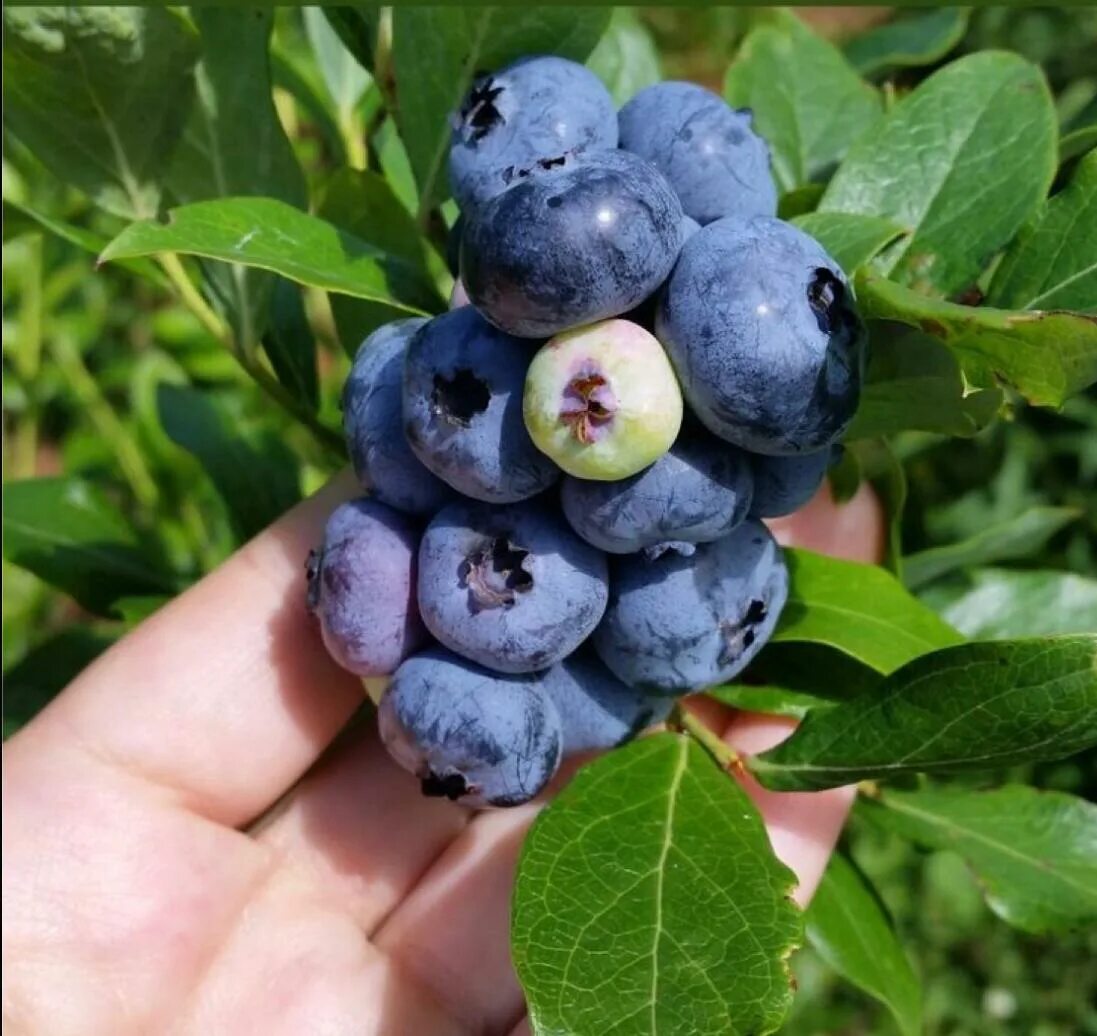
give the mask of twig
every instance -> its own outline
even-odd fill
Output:
[[[712,756],[721,768],[729,771],[742,764],[738,753],[723,741],[697,716],[679,704],[675,706],[668,724],[690,735]]]

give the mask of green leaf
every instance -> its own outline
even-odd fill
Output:
[[[331,17],[322,7],[306,6],[302,11],[306,35],[327,89],[344,124],[372,81],[371,76],[344,43],[342,37],[334,27]]]
[[[964,541],[921,551],[904,558],[904,581],[909,588],[916,589],[954,570],[1005,560],[1024,558],[1037,553],[1059,531],[1079,518],[1079,512],[1072,508],[1039,506],[1031,508],[1011,519],[990,526]]]
[[[807,937],[810,945],[836,972],[887,1007],[904,1036],[918,1036],[922,1031],[922,996],[920,984],[884,906],[867,878],[847,856],[836,853],[830,861],[805,917]]]
[[[809,713],[791,737],[773,749],[748,761],[747,766],[765,786],[778,791],[806,791],[917,772],[937,773],[992,769],[1017,763],[1060,759],[1097,744],[1097,636],[1069,636],[960,644],[917,658],[885,679],[880,687],[847,703]]]
[[[882,116],[882,102],[877,90],[862,80],[834,46],[817,35],[791,13],[775,10],[767,13],[766,21],[749,32],[725,80],[725,97],[732,106],[752,108],[755,128],[770,144],[775,181],[783,193],[825,176],[853,143]]]
[[[993,421],[1003,403],[1002,392],[996,388],[978,389],[966,384],[957,358],[938,340],[914,328],[888,321],[871,321],[867,366],[859,408],[846,438],[852,440],[891,435],[901,431],[916,430],[956,436],[972,436]]]
[[[903,465],[886,439],[861,439],[847,446],[848,452],[855,455],[860,476],[869,481],[884,511],[886,536],[884,565],[898,578],[902,578],[902,520],[908,493],[907,479]]]
[[[372,72],[377,45],[377,41],[384,10],[381,6],[325,6],[320,8],[345,46],[355,57],[363,67]]]
[[[740,710],[754,713],[801,718],[811,709],[829,706],[833,703],[824,698],[774,685],[727,684],[707,689],[704,694],[726,705]]]
[[[272,84],[290,94],[298,103],[310,122],[314,123],[317,130],[330,151],[336,164],[343,165],[347,160],[345,143],[341,132],[318,82],[314,82],[315,76],[306,73],[296,63],[297,55],[282,51],[274,40],[270,54]]]
[[[1070,309],[1092,313],[1097,312],[1097,151],[1093,151],[1079,162],[1069,185],[1046,202],[1010,246],[997,269],[988,294],[988,304],[999,307],[1026,310]]]
[[[993,911],[1010,924],[1035,934],[1085,926],[1097,921],[1097,805],[1071,795],[1019,785],[1013,785],[990,791],[927,789],[914,792],[882,791],[877,798],[861,802],[859,812],[881,828],[931,849],[951,850],[960,854],[974,871]]]
[[[276,278],[272,288],[267,331],[263,338],[263,346],[279,381],[310,410],[316,412],[319,403],[316,344],[305,310],[301,289],[295,284],[283,278]]]
[[[170,601],[170,597],[163,595],[146,595],[142,596],[131,596],[120,598],[113,603],[112,611],[129,629],[139,624]]]
[[[160,252],[177,252],[242,264],[275,272],[295,282],[392,305],[405,313],[419,315],[442,305],[435,289],[421,273],[406,262],[370,246],[326,222],[274,199],[237,197],[190,204],[171,210],[167,224],[154,221],[134,223],[121,232],[101,254],[101,261],[150,255]]]
[[[193,35],[176,12],[153,7],[4,7],[3,102],[5,124],[55,176],[85,191],[100,207],[129,219],[154,216],[159,208],[162,173],[179,138],[194,90],[190,73],[197,53]]]
[[[32,719],[85,668],[115,641],[115,636],[77,625],[55,634],[33,648],[19,661],[4,673],[3,720],[3,738],[9,737]]]
[[[617,104],[621,106],[643,88],[656,83],[662,79],[659,55],[650,32],[629,8],[619,7],[613,9],[613,16],[609,26],[588,58],[586,65],[603,80]]]
[[[444,263],[422,236],[413,217],[399,201],[392,185],[375,173],[342,168],[329,180],[318,208],[320,217],[354,235],[366,243],[413,265],[448,293],[452,280]],[[333,295],[330,301],[339,336],[348,355],[353,356],[364,337],[381,325],[406,315],[403,311],[390,305]],[[441,297],[434,304],[441,307]]]
[[[1075,158],[1086,153],[1097,146],[1097,123],[1078,128],[1062,136],[1059,142],[1059,162],[1061,166]]]
[[[854,37],[844,47],[845,56],[863,76],[877,75],[899,68],[923,67],[937,63],[949,53],[962,39],[968,24],[970,12],[966,7],[943,7],[908,17],[902,17]]]
[[[1063,312],[1022,312],[960,305],[930,299],[898,284],[862,271],[857,278],[857,297],[862,314],[868,319],[889,320],[913,326],[940,340],[957,356],[968,382],[985,388],[1000,383],[1010,386],[1035,405],[1059,406],[1068,398],[1097,380],[1097,317]]]
[[[374,136],[373,141],[381,169],[394,194],[406,210],[414,216],[417,212],[419,204],[419,195],[414,172],[407,152],[395,122],[391,117],[387,117],[378,128]]]
[[[540,815],[525,840],[514,894],[511,938],[514,963],[525,990],[532,1033],[577,1036],[640,1036],[687,1031],[693,1036],[774,1032],[792,1000],[787,958],[801,937],[801,917],[789,898],[796,879],[773,855],[761,820],[745,792],[689,736],[661,734],[635,742],[586,766]]]
[[[811,183],[781,194],[778,204],[778,217],[787,220],[810,213],[815,209],[825,189],[823,185],[815,183]]]
[[[921,594],[922,600],[967,637],[986,639],[1088,632],[1097,629],[1097,580],[1079,575],[1053,570],[1019,570],[983,568],[953,579],[936,583]]]
[[[197,101],[167,178],[167,185],[176,203],[191,203],[240,195],[264,195],[303,208],[307,199],[304,177],[275,110],[272,97],[269,45],[273,24],[273,8],[197,7],[191,13],[201,33],[202,57],[196,72]],[[237,265],[204,264],[204,277],[227,310],[238,341],[249,346],[258,340],[264,329],[273,281],[267,273]]]
[[[896,578],[880,567],[842,560],[798,549],[784,551],[790,574],[789,597],[772,641],[803,641],[827,645],[882,673],[890,673],[922,654],[962,642],[962,637],[908,592]]]
[[[159,562],[146,552],[123,517],[96,486],[77,478],[38,478],[4,483],[3,557],[75,598],[85,609],[107,615],[113,602],[120,597],[173,591],[173,581]]]
[[[450,137],[449,115],[458,108],[476,74],[491,71],[527,54],[554,54],[580,61],[588,57],[609,22],[610,8],[524,6],[520,7],[438,7],[400,6],[393,9],[393,59],[399,103],[397,117],[420,191],[420,208],[426,210],[447,196],[446,158]]]
[[[238,540],[246,540],[264,529],[300,499],[296,459],[278,436],[269,433],[251,435],[226,413],[211,394],[187,387],[165,384],[158,389],[157,401],[161,422],[167,435],[177,444],[195,457],[209,476],[225,504]]]
[[[848,275],[869,261],[886,246],[906,233],[903,227],[886,218],[845,213],[828,213],[814,212],[793,219],[794,223],[819,242]]]
[[[985,52],[964,57],[935,73],[894,106],[882,123],[853,147],[834,176],[819,207],[823,211],[859,213],[889,218],[914,232],[884,253],[874,265],[882,272],[923,293],[946,295],[970,288],[993,253],[1008,243],[1046,194],[1055,171],[1056,126],[1053,103],[1041,70],[1013,53]]]

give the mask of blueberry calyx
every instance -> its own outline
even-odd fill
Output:
[[[469,606],[473,613],[492,608],[508,608],[514,605],[518,594],[527,592],[533,587],[533,576],[523,566],[529,552],[512,544],[505,535],[498,535],[484,544],[461,563],[459,571],[460,584],[469,590]]]
[[[452,801],[456,801],[475,790],[468,786],[463,776],[456,773],[440,776],[428,770],[427,775],[421,779],[420,784],[422,793],[425,797],[446,798]]]
[[[831,270],[821,267],[816,269],[807,291],[807,301],[814,314],[820,331],[825,334],[831,334],[843,321],[844,286]]]
[[[306,605],[308,610],[313,613],[319,608],[321,588],[321,572],[323,560],[323,551],[318,549],[311,549],[305,563],[307,583]]]
[[[470,138],[473,142],[481,140],[496,126],[505,121],[495,102],[505,88],[496,85],[493,79],[488,77],[475,85],[470,91],[466,102],[461,111],[461,119],[463,124],[470,129]]]
[[[582,370],[568,382],[564,391],[560,409],[560,419],[571,431],[573,436],[584,445],[596,442],[607,434],[618,407],[618,401],[606,378],[595,369],[589,367]]]
[[[434,376],[431,397],[432,412],[452,425],[468,428],[474,416],[487,410],[492,395],[486,382],[476,376],[469,368],[459,368],[449,378],[439,373]]]
[[[513,181],[523,179],[542,171],[548,171],[565,165],[573,155],[575,151],[567,151],[559,155],[539,159],[531,165],[526,167],[507,166],[502,171],[501,176],[504,183],[510,185]]]
[[[768,612],[765,602],[757,599],[752,599],[743,618],[737,623],[725,622],[719,624],[724,643],[720,658],[720,665],[732,664],[742,652],[751,647],[756,638],[754,627],[763,622]]]

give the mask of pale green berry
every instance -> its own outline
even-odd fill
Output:
[[[649,466],[669,449],[677,437],[683,414],[682,396],[672,368],[658,340],[643,328],[623,319],[612,319],[558,334],[539,350],[528,369],[523,402],[525,423],[534,444],[564,471],[579,478],[608,481],[626,478]]]

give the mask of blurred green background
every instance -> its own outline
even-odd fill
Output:
[[[4,479],[78,475],[102,493],[130,525],[146,567],[134,573],[135,593],[107,615],[93,615],[22,569],[3,562],[4,736],[17,729],[93,657],[163,599],[208,571],[274,512],[316,487],[340,465],[340,457],[275,404],[199,321],[158,286],[113,263],[98,270],[90,253],[26,220],[9,200],[108,238],[122,226],[50,176],[4,132],[3,349]],[[926,984],[928,1034],[1078,1036],[1097,1033],[1097,932],[1052,939],[1024,936],[994,919],[958,856],[922,852],[854,825],[847,836],[854,856],[877,883]],[[1057,414],[1023,409],[970,441],[911,434],[895,441],[910,487],[901,530],[906,553],[961,540],[1043,505],[1074,509],[1030,539],[1014,567],[1066,569],[1097,577],[1097,394],[1090,391]],[[277,108],[311,184],[319,184],[339,160],[401,162],[382,131],[367,135],[376,106],[365,74],[325,75],[316,58],[332,45],[316,12],[282,9],[277,16],[273,53]],[[1097,122],[1097,9],[989,8],[969,14],[952,54],[989,47],[1016,49],[1045,67],[1065,129]],[[718,88],[752,14],[747,8],[646,8],[621,16],[654,43],[666,77],[687,78]],[[785,1031],[795,1036],[890,1033],[894,1026],[882,1009],[839,980],[808,950],[797,956],[798,999]],[[338,427],[337,396],[349,360],[324,295],[306,292],[309,329],[318,342],[322,422]],[[822,33],[843,45],[896,16],[887,8],[796,9]],[[1038,782],[1093,798],[1097,787],[1097,760],[1090,756],[1043,770]],[[908,70],[880,69],[873,77],[903,92],[933,70],[932,66]],[[195,407],[211,425],[232,432],[206,444],[193,442]],[[236,450],[221,470],[194,457],[210,450]],[[256,499],[254,511],[225,505],[234,492]],[[946,597],[966,589],[960,578],[933,591]],[[253,475],[248,485],[228,485],[241,469]]]

